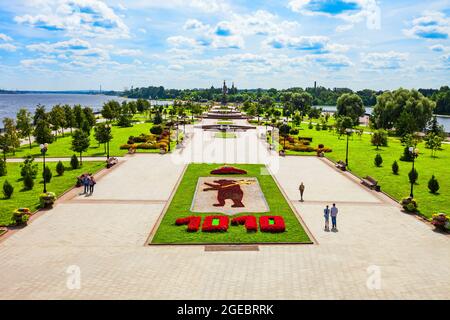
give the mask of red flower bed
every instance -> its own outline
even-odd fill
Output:
[[[196,232],[199,230],[201,222],[202,217],[192,216],[191,217],[181,218],[176,220],[176,224],[177,226],[184,225],[188,225],[187,230],[189,232]]]
[[[229,217],[227,216],[207,216],[204,221],[202,227],[202,231],[205,232],[225,232],[228,230],[229,222]]]
[[[250,232],[257,232],[258,227],[257,224],[257,220],[255,216],[240,216],[242,217],[237,217],[232,219],[231,224],[236,226],[237,225],[245,225],[246,230]]]
[[[220,168],[212,171],[211,170],[211,174],[223,175],[232,174],[247,174],[247,171],[233,167],[228,166],[224,166]]]
[[[286,229],[284,219],[280,216],[261,216],[259,220],[259,223],[261,232],[280,233],[285,232]]]

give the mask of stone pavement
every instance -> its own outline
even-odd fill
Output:
[[[275,157],[257,137],[255,130],[239,135],[237,139],[217,139],[223,142],[211,142],[207,149],[198,148],[203,141],[196,129],[189,128],[187,132],[194,133],[191,141],[174,155],[137,155],[125,158],[122,163],[99,180],[93,197],[77,196],[60,200],[55,208],[36,219],[27,227],[0,242],[0,299],[316,299],[450,299],[450,237],[432,231],[430,226],[404,213],[389,199],[362,187],[347,175],[337,171],[320,159],[308,157]],[[315,245],[260,246],[260,251],[205,252],[204,246],[144,246],[145,242],[183,171],[184,163],[196,160],[204,162],[221,162],[229,158],[256,163],[270,163],[276,178],[316,239]],[[323,232],[323,205],[336,202],[340,210],[338,221],[339,232]],[[73,266],[80,269],[80,289],[68,289],[67,282],[73,278]],[[302,181],[306,184],[305,203],[299,203],[298,184]],[[380,275],[380,288],[373,279],[376,274]]]

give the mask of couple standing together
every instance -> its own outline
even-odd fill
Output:
[[[94,187],[96,183],[94,176],[91,174],[84,174],[81,180],[84,187],[84,193],[82,194],[91,195],[92,195],[94,191]]]
[[[324,210],[325,226],[325,231],[329,232],[330,231],[329,226],[329,218],[331,215],[332,225],[332,231],[337,231],[337,219],[338,209],[334,203],[330,210],[328,204]]]

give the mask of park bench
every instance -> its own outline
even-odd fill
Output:
[[[380,191],[381,189],[379,185],[378,186],[378,181],[373,178],[369,176],[366,176],[366,177],[362,179],[361,183],[366,186],[373,190]]]
[[[110,157],[106,162],[107,162],[106,166],[108,169],[115,165],[119,162],[118,158],[114,157]]]
[[[342,161],[338,161],[335,166],[337,166],[335,167],[343,171],[346,171],[346,167],[347,167],[346,163]]]

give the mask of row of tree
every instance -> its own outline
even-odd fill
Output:
[[[311,102],[313,106],[333,106],[337,105],[338,99],[345,94],[356,94],[362,100],[363,106],[368,107],[377,105],[377,98],[386,92],[367,89],[356,91],[346,88],[333,88],[333,89],[322,87],[293,88],[282,90],[278,90],[274,88],[268,89],[238,89],[234,87],[228,91],[227,102],[236,103],[243,103],[247,101],[253,102],[261,100],[265,96],[269,97],[276,103],[283,103],[283,98],[286,94],[305,93],[309,93],[312,98]],[[210,101],[220,102],[223,98],[222,92],[222,88],[218,88],[212,87],[208,89],[186,89],[182,90],[176,89],[166,89],[161,86],[159,87],[135,88],[123,91],[122,95],[129,98],[154,99],[177,99],[185,101],[203,102]],[[436,114],[450,114],[450,87],[444,86],[438,90],[434,89],[422,89],[416,90],[424,96],[435,102],[437,106],[435,110]]]

